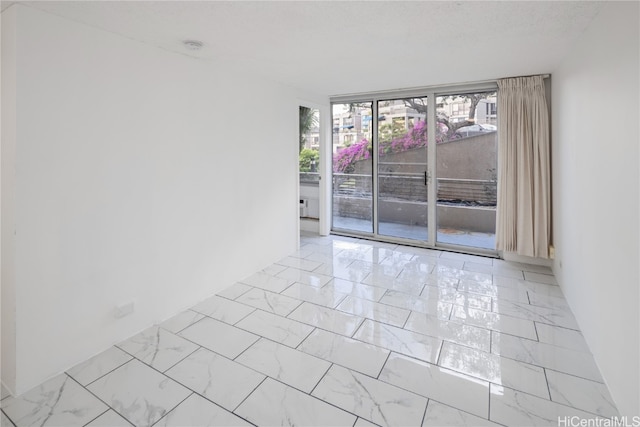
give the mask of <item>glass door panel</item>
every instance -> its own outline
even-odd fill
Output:
[[[358,232],[373,233],[373,197],[372,114],[372,102],[367,102],[362,103],[332,104],[333,124],[333,188],[332,201],[333,211],[332,229]]]
[[[427,130],[426,122],[427,108],[427,98],[399,99],[378,101],[377,106],[378,125],[377,130],[378,153],[377,172],[378,191],[377,206],[378,234],[401,238],[424,241],[428,241],[427,224]]]
[[[437,110],[436,149],[437,214],[437,234],[435,242],[487,249],[495,249],[495,231],[497,180],[497,130],[496,91],[489,92],[443,95],[436,97]]]

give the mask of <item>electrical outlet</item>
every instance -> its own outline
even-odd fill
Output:
[[[117,318],[121,318],[126,316],[134,312],[134,303],[133,301],[129,301],[129,302],[121,304],[116,306],[114,312],[114,317]]]

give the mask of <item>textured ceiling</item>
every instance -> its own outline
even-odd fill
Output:
[[[445,2],[358,1],[300,2],[140,1],[26,1],[21,3],[164,49],[196,57],[212,63],[247,69],[293,86],[328,95],[472,81],[553,71],[605,2],[474,2],[461,1]],[[204,42],[204,48],[196,52],[186,50],[182,43],[186,38]]]

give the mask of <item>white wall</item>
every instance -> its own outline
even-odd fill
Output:
[[[1,346],[2,350],[0,354],[2,379],[7,383],[15,384],[15,348],[16,344],[15,327],[16,302],[15,295],[15,235],[13,225],[15,221],[15,168],[16,112],[16,89],[15,85],[16,77],[16,25],[15,9],[11,8],[2,13],[2,29],[1,84],[1,118],[0,175],[1,179],[0,220],[1,248],[0,253],[2,261],[0,280],[2,285],[0,295],[1,307]]]
[[[2,348],[3,359],[16,361],[3,368],[3,381],[18,394],[147,327],[170,316],[295,250],[298,235],[297,166],[298,95],[289,88],[181,55],[167,52],[21,5],[13,5],[2,17],[17,28],[17,35],[3,34],[3,42],[16,43],[17,97],[16,142],[15,203],[2,192],[3,214],[15,210],[16,241],[5,253],[5,232],[13,227],[3,223],[3,289],[15,289],[16,316],[3,308],[3,326],[15,321],[16,345]],[[135,300],[135,313],[120,320],[112,317],[115,305]],[[5,267],[16,273],[12,283],[4,283]],[[11,120],[10,113],[3,110],[3,119]]]
[[[300,217],[300,230],[315,233],[319,233],[320,200],[320,190],[319,185],[305,184],[300,184],[299,198],[307,200],[307,217]]]
[[[640,415],[639,328],[639,188],[639,62],[639,6],[637,2],[608,3],[570,54],[553,74],[552,88],[553,136],[553,174],[554,236],[556,251],[554,271],[622,415]]]
[[[307,200],[308,215],[307,216],[311,218],[319,218],[320,209],[319,208],[319,185],[307,184],[300,184],[300,199],[304,199]]]

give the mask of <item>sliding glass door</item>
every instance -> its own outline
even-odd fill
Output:
[[[333,104],[333,196],[332,228],[336,230],[343,230],[351,232],[373,233],[373,181],[372,102]]]
[[[467,247],[475,251],[494,250],[497,183],[497,131],[496,90],[479,90],[462,92],[426,91],[408,96],[371,98],[365,101],[333,103],[333,231],[376,238],[383,240],[412,243],[424,246],[453,246]]]
[[[438,122],[436,152],[437,206],[437,243],[487,249],[495,249],[496,200],[497,194],[497,126],[496,91],[455,94],[444,94],[436,97]]]
[[[428,241],[427,200],[427,128],[426,124],[427,98],[398,99],[378,101],[377,150],[377,214],[378,234],[386,236],[422,241]]]

